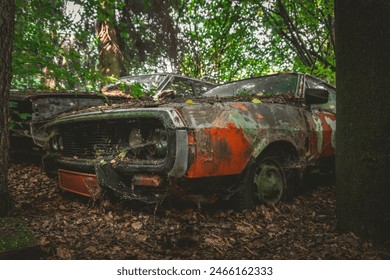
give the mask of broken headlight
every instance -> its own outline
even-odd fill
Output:
[[[128,140],[129,147],[129,151],[127,154],[128,157],[134,157],[138,159],[161,159],[165,157],[167,153],[167,133],[164,127],[160,123],[159,125],[153,124],[147,124],[139,125],[131,127]]]

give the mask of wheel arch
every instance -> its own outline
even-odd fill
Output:
[[[292,156],[296,159],[299,157],[297,148],[290,142],[283,140],[279,140],[281,141],[275,141],[266,146],[260,153],[257,157],[257,158],[266,153],[270,151],[279,150],[281,150]]]
[[[297,148],[291,142],[284,140],[277,140],[279,141],[275,141],[269,144],[257,155],[256,160],[257,160],[266,153],[269,153],[270,151],[281,150],[285,152],[289,155],[293,157],[294,159],[298,159],[299,158],[299,154]]]
[[[267,145],[256,157],[252,157],[245,168],[240,177],[238,185],[237,192],[235,196],[235,204],[238,209],[254,208],[256,204],[251,198],[250,192],[248,192],[247,186],[250,184],[252,175],[254,171],[253,166],[254,166],[261,161],[261,159],[267,156],[267,154],[278,153],[282,152],[289,156],[294,160],[299,160],[299,154],[297,148],[290,142],[282,140],[278,140],[280,141],[275,141]],[[290,200],[293,195],[295,191],[295,186],[294,186],[284,193],[282,200],[286,201]]]
[[[241,179],[246,176],[250,172],[251,168],[251,166],[259,160],[266,154],[271,152],[280,150],[292,156],[294,160],[298,160],[299,158],[299,153],[297,147],[292,143],[286,140],[277,140],[270,143],[264,147],[261,151],[256,154],[254,154],[252,158],[249,160],[242,173],[241,174],[240,179]]]

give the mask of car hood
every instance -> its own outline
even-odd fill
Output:
[[[249,125],[252,123],[262,123],[265,125],[277,125],[281,123],[287,123],[291,122],[291,117],[287,108],[297,106],[289,101],[284,100],[277,102],[268,100],[255,102],[251,99],[247,100],[236,100],[230,99],[224,100],[206,99],[183,100],[182,102],[168,103],[163,104],[150,101],[143,101],[136,103],[118,104],[111,106],[102,106],[71,113],[56,119],[48,124],[49,127],[61,124],[88,121],[123,118],[139,115],[144,115],[148,112],[154,112],[158,111],[173,115],[178,115],[181,119],[176,126],[183,126],[190,129],[217,127],[225,127],[227,123],[234,123],[239,127]]]

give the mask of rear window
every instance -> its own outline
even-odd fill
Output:
[[[295,94],[297,83],[297,75],[289,74],[284,74],[282,75],[278,75],[266,76],[238,81],[219,86],[211,90],[204,94],[205,97],[228,97],[247,94],[252,95],[256,94],[259,95],[272,96],[282,94]]]

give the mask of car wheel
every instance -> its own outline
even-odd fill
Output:
[[[291,199],[295,189],[296,183],[296,173],[295,168],[292,168],[293,158],[283,151],[270,150],[259,157],[250,167],[239,183],[239,188],[237,194],[237,204],[240,209],[254,208],[258,204],[262,203],[267,204],[274,204],[282,200],[285,201]]]

